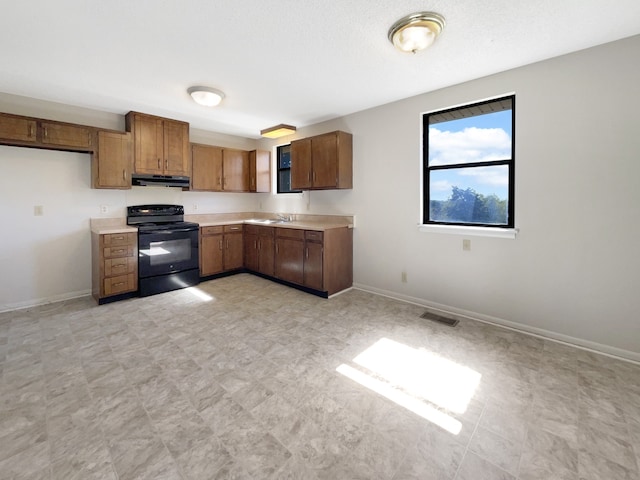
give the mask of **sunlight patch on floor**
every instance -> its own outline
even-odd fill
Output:
[[[335,370],[363,386],[392,401],[398,405],[433,423],[455,435],[459,434],[462,427],[461,422],[447,414],[408,394],[388,384],[343,363]]]
[[[423,348],[417,349],[383,337],[373,345],[360,354],[353,360],[356,364],[366,368],[392,385],[413,396],[427,400],[437,405],[456,413],[464,413],[480,382],[481,374],[469,368],[430,352]]]
[[[190,293],[199,299],[204,301],[207,302],[211,301],[215,301],[215,297],[212,296],[207,293],[201,289],[197,287],[189,287],[185,290]]]

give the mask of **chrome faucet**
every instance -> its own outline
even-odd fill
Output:
[[[292,215],[278,214],[276,215],[278,220],[284,222],[291,222],[292,220]]]

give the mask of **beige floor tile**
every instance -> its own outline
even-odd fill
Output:
[[[637,480],[640,451],[640,366],[467,319],[453,329],[419,319],[424,309],[353,289],[328,301],[246,274],[204,282],[198,287],[216,299],[206,303],[184,290],[97,306],[89,297],[0,315],[0,472],[16,479],[257,479],[306,479],[366,478],[440,480],[469,479],[566,480],[616,478]],[[399,404],[365,387],[335,370],[343,364],[363,371],[353,360],[384,337],[479,373],[481,380],[463,413],[419,399]],[[425,418],[427,411],[459,427],[451,433]],[[370,371],[369,380],[378,385],[392,386],[388,380]]]

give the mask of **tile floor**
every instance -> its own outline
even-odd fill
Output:
[[[0,478],[5,479],[305,479],[538,480],[543,479],[640,480],[640,366],[467,320],[452,328],[418,318],[424,309],[354,290],[327,301],[247,274],[202,283],[198,292],[185,290],[97,307],[88,297],[0,315]],[[197,292],[211,295],[210,302],[198,297]]]

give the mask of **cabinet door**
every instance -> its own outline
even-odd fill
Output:
[[[265,235],[260,235],[258,241],[258,259],[259,263],[258,268],[259,272],[266,275],[273,276],[274,274],[274,240],[273,233]]]
[[[249,159],[248,152],[239,150],[229,149],[223,149],[223,191],[244,192],[249,191]]]
[[[255,234],[245,234],[244,239],[244,266],[248,269],[254,271],[259,271],[258,248],[258,244],[259,236]]]
[[[317,290],[323,290],[323,245],[320,243],[310,242],[306,242],[305,250],[304,269],[304,285]]]
[[[91,128],[47,122],[42,122],[42,143],[51,145],[84,148],[88,149],[92,147],[92,133]]]
[[[189,152],[189,128],[187,123],[168,120],[163,120],[163,143],[164,163],[163,167],[165,175],[170,175],[189,176],[188,168]]]
[[[94,152],[92,165],[93,173],[93,188],[112,188],[127,189],[131,188],[131,171],[132,163],[130,135],[127,133],[122,133],[98,131],[98,149]]]
[[[204,277],[213,274],[223,272],[223,234],[218,235],[201,236],[200,247],[200,276]]]
[[[333,133],[313,137],[311,144],[312,170],[312,184],[313,188],[337,188],[338,169],[337,135]]]
[[[243,266],[243,256],[244,252],[243,247],[243,234],[241,233],[224,234],[224,271],[240,268]]]
[[[271,159],[269,151],[259,150],[254,150],[249,152],[249,190],[252,192],[269,193],[271,190]]]
[[[134,120],[134,126],[135,130],[134,137],[135,152],[134,161],[135,165],[134,169],[136,173],[157,174],[164,174],[162,161],[163,151],[163,129],[162,120],[157,118],[135,115]]]
[[[24,142],[35,142],[36,138],[37,124],[35,120],[8,115],[0,114],[0,139]]]
[[[276,238],[275,243],[275,277],[297,284],[303,284],[304,241],[287,238]]]
[[[307,138],[291,142],[291,189],[295,190],[302,189],[308,189],[312,187],[311,176],[312,169],[311,156],[311,139]]]
[[[222,148],[202,145],[192,145],[191,190],[214,191],[222,191]]]

